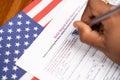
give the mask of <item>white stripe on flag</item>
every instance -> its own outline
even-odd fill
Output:
[[[31,74],[27,73],[26,73],[19,79],[22,80],[31,80],[33,77]]]
[[[60,11],[61,7],[61,6],[65,5],[62,3],[65,1],[61,1],[56,7],[54,5],[54,9],[53,9],[48,13],[50,14],[48,14],[39,21],[38,22],[40,25],[45,26],[46,24],[46,22],[48,22],[54,18],[56,14]]]
[[[45,8],[52,0],[46,0],[42,1],[38,4],[32,9],[26,14],[32,18]]]

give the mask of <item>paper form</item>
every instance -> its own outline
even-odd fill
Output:
[[[71,35],[72,31],[74,31],[73,22],[75,20],[80,19],[81,16],[83,12],[87,2],[85,0],[73,1],[68,1],[66,0],[65,5],[61,7],[61,9],[52,21],[39,36],[34,42],[25,52],[21,58],[20,58],[16,64],[25,70],[39,78],[41,80],[120,80],[120,67],[109,59],[101,52],[94,48],[88,45],[81,42],[78,35]],[[78,3],[79,1],[79,5]]]

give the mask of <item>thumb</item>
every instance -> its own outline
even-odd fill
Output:
[[[80,36],[80,40],[83,42],[98,48],[100,49],[104,48],[104,37],[97,32],[92,30],[89,26],[84,23],[80,21],[76,21],[75,20],[74,25],[78,30],[78,32]]]
[[[101,0],[89,0],[89,2],[88,3],[94,16],[99,16],[105,13],[110,10],[111,6],[112,5],[107,4]]]

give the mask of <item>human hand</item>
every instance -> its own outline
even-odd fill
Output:
[[[120,12],[116,13],[109,17],[105,19],[101,22],[102,24],[103,30],[102,34],[99,32],[95,30],[91,30],[93,29],[88,25],[85,23],[91,21],[91,17],[97,17],[105,13],[110,10],[110,8],[113,6],[104,3],[103,1],[99,0],[89,0],[88,4],[82,17],[82,20],[80,21],[76,21],[75,20],[74,25],[78,30],[80,36],[80,40],[83,42],[95,47],[104,52],[105,54],[106,55],[112,60],[120,64]]]

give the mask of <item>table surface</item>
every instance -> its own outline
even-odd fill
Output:
[[[0,5],[0,26],[1,26],[7,22],[8,20],[14,16],[21,10],[26,6],[32,2],[34,0],[1,0]]]

